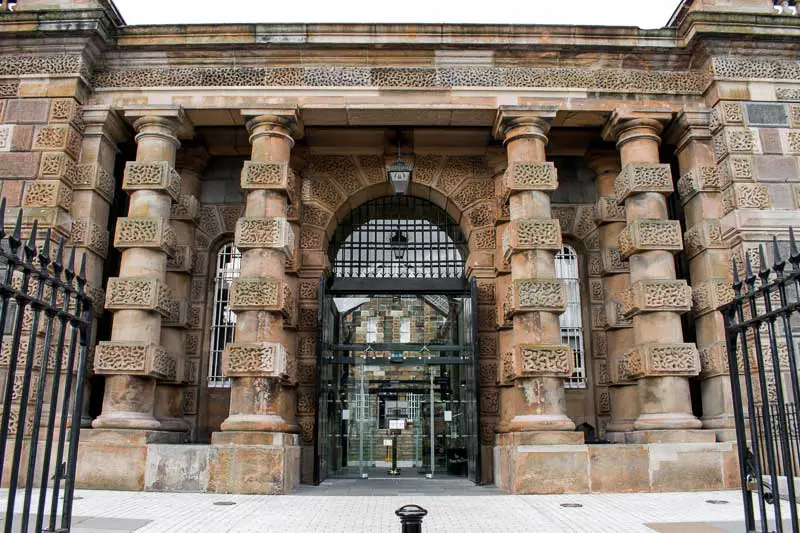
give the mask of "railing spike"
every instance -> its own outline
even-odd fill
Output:
[[[773,268],[776,273],[781,277],[786,264],[781,255],[780,250],[777,239],[777,237],[773,235],[772,243],[773,247]]]
[[[53,267],[55,272],[56,278],[60,279],[61,273],[63,269],[63,253],[65,242],[64,237],[60,237],[54,261],[53,262]]]
[[[71,249],[70,254],[67,265],[65,271],[66,276],[68,281],[70,281],[74,275],[75,261],[75,248],[74,245]]]
[[[34,219],[31,231],[28,240],[25,245],[25,252],[28,256],[28,260],[29,262],[33,260],[33,257],[36,252],[36,235],[38,231],[38,220]]]
[[[789,241],[790,245],[789,254],[789,260],[793,266],[794,269],[797,269],[800,264],[800,251],[798,248],[793,229],[792,227],[789,227]]]
[[[4,197],[0,199],[0,239],[6,236],[5,229],[5,218],[6,202],[6,198]]]
[[[736,292],[738,297],[742,284],[742,283],[739,277],[738,269],[738,265],[735,257],[732,257],[732,265],[733,287]]]
[[[765,281],[769,278],[770,270],[767,266],[767,262],[764,248],[763,244],[759,244],[758,252],[759,256],[759,277]]]
[[[77,278],[79,283],[84,283],[86,280],[86,253],[82,253],[79,271]]]
[[[52,233],[51,228],[48,227],[46,231],[45,237],[45,241],[39,254],[39,260],[41,265],[45,267],[50,263],[50,242]]]
[[[18,211],[14,229],[13,232],[13,238],[17,241],[21,243],[21,237],[22,215],[22,211],[21,207]]]
[[[751,260],[749,255],[746,251],[745,256],[745,280],[744,280],[751,289],[755,286],[756,276],[754,275]]]

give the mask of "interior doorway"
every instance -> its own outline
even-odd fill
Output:
[[[480,483],[480,466],[475,284],[464,276],[465,245],[459,227],[444,211],[427,201],[401,196],[381,198],[360,206],[338,227],[331,251],[332,277],[321,281],[318,347],[319,393],[316,434],[316,481],[331,478],[417,478],[462,477]]]

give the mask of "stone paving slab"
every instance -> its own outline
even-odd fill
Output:
[[[681,493],[549,495],[545,496],[504,495],[495,489],[454,484],[450,495],[439,485],[420,483],[399,496],[393,483],[374,483],[379,480],[360,480],[354,483],[337,481],[320,487],[305,487],[290,496],[271,496],[101,491],[75,491],[81,499],[74,501],[75,517],[88,517],[75,524],[74,533],[126,532],[151,533],[203,532],[212,533],[278,532],[307,533],[398,533],[400,529],[395,510],[405,504],[417,503],[430,511],[423,528],[424,533],[458,533],[469,532],[492,533],[526,532],[573,533],[693,533],[697,532],[728,533],[744,531],[741,495],[739,491]],[[729,504],[711,505],[706,500],[727,500]],[[0,493],[0,505],[4,505],[5,491]],[[577,504],[581,507],[562,507],[566,504]],[[232,502],[232,505],[214,505],[221,502]]]

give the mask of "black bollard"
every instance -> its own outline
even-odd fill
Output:
[[[415,504],[410,504],[402,507],[394,513],[401,518],[401,533],[422,533],[422,523],[423,519],[427,514],[427,510]]]

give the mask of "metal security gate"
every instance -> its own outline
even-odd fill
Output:
[[[7,480],[8,497],[3,528],[5,533],[13,531],[32,531],[66,532],[70,531],[83,390],[86,373],[88,347],[91,337],[92,303],[85,293],[85,255],[76,271],[74,247],[69,252],[69,258],[64,262],[65,246],[62,238],[51,257],[51,234],[49,228],[43,236],[38,236],[37,222],[32,225],[29,239],[23,244],[21,237],[21,209],[11,235],[4,232],[5,199],[0,203],[0,331],[8,335],[0,338],[0,373],[5,379],[2,413],[0,423],[0,478]],[[41,247],[37,248],[37,238],[44,238]],[[23,444],[28,444],[24,454]]]
[[[763,245],[759,250],[757,274],[753,268],[754,259],[746,254],[744,279],[740,280],[735,259],[733,266],[734,299],[719,309],[724,315],[740,469],[747,532],[799,531],[796,486],[799,451],[797,408],[800,404],[800,392],[795,341],[800,317],[800,254],[793,233],[790,229],[789,269],[781,256],[777,241],[773,236],[773,262],[769,269]],[[788,515],[780,506],[781,497],[789,500]],[[755,494],[758,506],[753,506]]]

